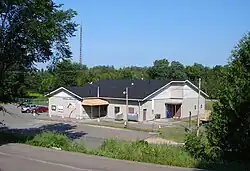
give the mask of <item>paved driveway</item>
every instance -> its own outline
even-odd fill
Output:
[[[150,164],[146,164],[127,161],[121,160],[117,160],[106,158],[94,156],[89,156],[82,154],[78,153],[74,153],[59,151],[48,149],[40,148],[17,144],[9,144],[0,147],[0,170],[7,171],[45,171],[43,170],[52,171],[127,171],[131,170],[132,171],[198,171],[198,169],[194,169],[176,168],[164,166]]]
[[[101,145],[105,139],[111,139],[111,138],[123,140],[132,140],[145,139],[153,136],[146,132],[135,131],[131,130],[127,130],[112,128],[102,127],[98,126],[81,124],[77,123],[64,123],[53,121],[44,121],[35,119],[31,114],[21,113],[19,108],[13,105],[5,105],[6,109],[11,112],[11,115],[7,114],[6,113],[4,117],[1,113],[0,116],[0,121],[4,120],[4,122],[8,128],[15,129],[32,134],[43,131],[47,130],[52,131],[58,131],[66,133],[73,139],[77,141],[84,141],[87,146],[91,148],[95,148]]]

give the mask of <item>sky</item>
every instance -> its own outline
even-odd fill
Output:
[[[64,4],[64,9],[71,8],[77,11],[78,15],[74,20],[79,24],[83,23],[83,63],[89,67],[100,65],[112,65],[116,67],[133,66],[151,66],[155,60],[166,58],[170,61],[178,61],[186,65],[191,65],[196,62],[208,66],[222,65],[227,64],[231,51],[237,43],[247,31],[250,31],[250,24],[249,20],[250,16],[250,0],[164,0],[55,0],[55,2]],[[70,43],[73,54],[72,61],[79,62],[80,31],[77,31],[75,37],[70,39]]]

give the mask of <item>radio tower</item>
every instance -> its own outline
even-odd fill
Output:
[[[82,40],[82,25],[81,23],[80,30],[80,56],[79,63],[82,67],[82,45],[83,47]]]

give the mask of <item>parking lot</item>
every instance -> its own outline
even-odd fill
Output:
[[[105,139],[113,138],[123,140],[132,140],[145,139],[153,136],[146,132],[135,131],[111,128],[87,125],[78,123],[64,123],[56,121],[50,121],[40,120],[36,118],[30,113],[21,113],[21,109],[14,105],[4,105],[4,107],[11,113],[3,115],[4,114],[0,113],[0,121],[2,121],[8,129],[13,129],[17,131],[21,131],[26,133],[35,134],[44,131],[57,131],[65,133],[70,137],[76,141],[80,141],[84,142],[87,146],[91,148],[95,148],[101,145]],[[47,114],[42,114],[45,115]]]

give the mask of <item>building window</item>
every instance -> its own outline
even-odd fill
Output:
[[[202,103],[200,107],[201,109],[202,107]]]
[[[196,109],[196,104],[194,107],[195,111]]]
[[[56,105],[52,105],[51,108],[52,111],[56,111]]]
[[[115,114],[116,114],[120,112],[120,107],[116,107],[114,108]]]
[[[129,107],[128,110],[129,113],[134,114],[134,108],[133,107]]]

